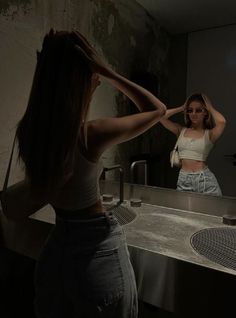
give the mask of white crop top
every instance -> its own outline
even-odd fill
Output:
[[[206,161],[207,158],[213,146],[213,144],[210,139],[209,136],[209,130],[205,130],[204,135],[200,138],[185,137],[184,135],[187,128],[183,128],[181,132],[177,142],[179,155],[180,159],[191,159],[201,161]]]
[[[57,208],[68,210],[76,210],[85,208],[90,206],[96,203],[100,199],[99,178],[102,172],[103,166],[102,161],[94,162],[90,161],[83,156],[79,150],[74,171],[73,176],[54,194],[50,201],[50,204]]]

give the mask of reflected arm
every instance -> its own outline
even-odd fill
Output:
[[[210,138],[213,143],[219,139],[219,138],[222,134],[225,128],[226,124],[226,120],[224,116],[218,111],[216,110],[209,99],[206,95],[202,94],[202,96],[205,102],[207,109],[211,114],[213,118],[215,123],[215,127],[210,130]]]
[[[162,117],[160,121],[163,126],[167,129],[173,133],[178,136],[180,134],[182,127],[181,125],[170,120],[168,118],[176,114],[184,111],[184,106],[179,106],[181,107],[178,107],[167,109],[166,114]]]

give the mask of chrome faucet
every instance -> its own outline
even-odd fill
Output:
[[[140,164],[144,164],[144,184],[147,185],[147,160],[139,160],[132,162],[132,163],[130,167],[131,178],[131,182],[134,183],[134,168],[135,166]]]
[[[105,174],[105,172],[117,169],[119,169],[119,181],[120,187],[119,200],[118,204],[122,204],[120,203],[124,202],[124,176],[123,167],[122,169],[121,165],[113,165],[115,166],[106,167],[105,166],[103,170]]]

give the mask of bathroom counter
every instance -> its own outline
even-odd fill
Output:
[[[206,228],[231,227],[222,223],[222,217],[175,209],[171,208],[156,206],[148,204],[142,204],[141,208],[135,208],[138,216],[133,222],[123,226],[126,230],[127,241],[129,245],[166,256],[180,260],[196,264],[217,270],[236,275],[236,271],[233,270],[218,264],[197,253],[192,247],[190,243],[190,239],[193,234],[198,231]]]
[[[190,239],[193,233],[206,228],[229,227],[229,226],[222,223],[222,217],[175,209],[147,204],[142,203],[141,207],[132,208],[138,215],[132,222],[123,226],[125,230],[128,245],[136,248],[145,250],[152,253],[158,253],[158,254],[183,261],[192,263],[228,273],[236,275],[236,271],[218,264],[197,253],[192,247],[190,243]],[[34,214],[30,218],[38,221],[53,224],[55,223],[55,215],[53,209],[49,208],[46,211],[42,209]],[[124,206],[130,206],[127,202]]]
[[[150,187],[125,184],[124,198],[141,198],[143,202],[141,207],[133,208],[138,216],[130,223],[123,225],[126,235],[132,263],[135,273],[139,298],[143,301],[171,312],[176,312],[181,316],[194,317],[195,312],[200,317],[209,312],[209,317],[216,317],[221,310],[223,312],[222,317],[228,316],[225,312],[226,308],[230,308],[228,304],[234,295],[236,279],[236,271],[218,264],[197,253],[191,246],[190,239],[193,234],[206,228],[231,227],[222,223],[222,214],[236,214],[236,200],[228,198],[216,198],[188,193]],[[4,216],[0,211],[1,234],[0,239],[1,244],[9,249],[37,260],[44,243],[55,221],[55,214],[52,208],[48,205],[20,223],[9,222]],[[119,197],[119,182],[106,182],[102,184],[101,193],[112,193],[115,199]],[[129,207],[129,200],[123,205]],[[217,314],[212,316],[213,312]]]
[[[217,317],[218,313],[224,313],[221,317],[227,316],[228,300],[233,298],[236,279],[236,271],[218,264],[199,254],[192,247],[190,241],[191,236],[198,231],[208,228],[224,228],[226,227],[233,228],[222,223],[222,217],[177,209],[170,208],[148,204],[142,204],[141,208],[135,208],[138,216],[134,221],[124,226],[129,246],[130,254],[136,278],[139,298],[152,305],[177,314],[182,317],[200,317],[204,316],[213,317]]]
[[[222,223],[222,217],[195,212],[165,207],[143,203],[141,207],[133,208],[138,216],[130,223],[123,225],[125,231],[131,259],[136,278],[139,298],[143,301],[171,312],[183,313],[187,311],[188,316],[192,317],[196,299],[198,299],[198,308],[206,310],[205,298],[212,304],[206,308],[214,308],[217,296],[223,309],[233,293],[236,279],[236,271],[220,265],[198,254],[191,246],[190,239],[195,232],[206,228],[229,227]],[[0,215],[2,228],[2,235],[5,247],[24,255],[37,259],[44,243],[55,221],[55,213],[49,205],[32,215],[25,221],[21,223],[13,223],[6,220],[2,214]],[[123,205],[128,207],[129,203]]]

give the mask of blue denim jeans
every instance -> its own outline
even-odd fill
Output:
[[[215,176],[209,169],[210,168],[205,168],[204,170],[193,172],[186,171],[182,169],[180,170],[177,183],[177,190],[182,191],[189,191],[207,194],[212,195],[221,196],[222,194],[219,185]]]
[[[132,318],[136,318],[138,309],[137,300],[137,294],[135,278],[129,255],[124,233],[116,218],[112,214],[102,213],[94,218],[84,219],[72,219],[57,217],[56,224],[51,233],[47,241],[36,266],[35,279],[35,289],[36,293],[35,302],[35,310],[38,318]]]

